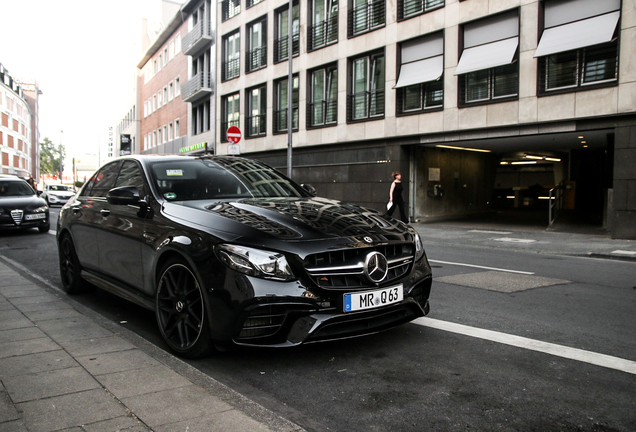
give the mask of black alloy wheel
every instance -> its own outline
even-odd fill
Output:
[[[202,290],[195,276],[188,266],[179,260],[174,259],[168,261],[161,272],[156,292],[156,318],[162,337],[173,351],[186,358],[198,358],[208,354],[212,347],[205,300]]]
[[[62,237],[58,247],[59,253],[59,260],[60,274],[63,288],[65,292],[71,295],[88,291],[90,287],[88,283],[83,280],[81,276],[81,267],[75,249],[73,242],[70,236],[67,234]]]

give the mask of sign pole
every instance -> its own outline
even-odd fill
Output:
[[[287,177],[292,178],[292,149],[293,115],[292,103],[293,83],[293,70],[292,66],[293,48],[292,30],[293,24],[293,0],[289,0],[288,19],[288,60],[289,64],[288,75],[288,93],[287,97],[288,111],[288,138],[287,161]]]

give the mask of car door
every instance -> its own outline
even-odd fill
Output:
[[[71,205],[68,225],[73,237],[77,254],[83,268],[100,272],[99,257],[99,248],[98,233],[104,221],[101,211],[106,203],[106,193],[115,183],[122,161],[116,161],[106,165],[94,174],[75,202]]]
[[[105,202],[100,212],[103,218],[101,228],[98,233],[99,249],[99,263],[101,271],[111,278],[119,279],[137,290],[143,289],[144,272],[142,261],[141,246],[146,224],[145,214],[141,210],[140,205],[115,205]],[[114,187],[133,186],[139,190],[140,197],[145,197],[149,191],[148,187],[144,179],[141,168],[135,160],[125,160],[121,167]]]

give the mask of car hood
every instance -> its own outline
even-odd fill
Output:
[[[255,198],[232,201],[189,201],[165,204],[164,210],[167,214],[189,220],[212,229],[235,234],[239,237],[249,237],[253,242],[259,237],[263,239],[276,239],[286,241],[310,241],[346,238],[348,243],[353,239],[370,243],[369,238],[375,243],[379,242],[402,241],[412,238],[409,227],[374,210],[347,203],[321,198]]]
[[[3,208],[7,210],[19,209],[28,210],[33,210],[40,207],[48,205],[44,200],[35,196],[16,196],[14,197],[10,196],[8,197],[4,197],[0,199],[0,208]]]

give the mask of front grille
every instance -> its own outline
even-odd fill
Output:
[[[15,209],[17,210],[11,210],[11,216],[14,221],[16,225],[20,225],[22,221],[23,217],[23,210]]]
[[[328,289],[345,289],[369,287],[371,283],[364,273],[364,267],[366,256],[371,252],[376,251],[381,253],[387,258],[389,270],[382,284],[389,283],[407,274],[413,261],[414,249],[412,244],[397,244],[379,247],[349,249],[333,252],[327,252],[308,256],[305,260],[304,265],[311,278],[318,286]]]
[[[245,320],[239,335],[238,339],[245,339],[267,337],[274,335],[282,326],[285,320],[287,313],[285,306],[270,305],[257,308],[251,311]]]

